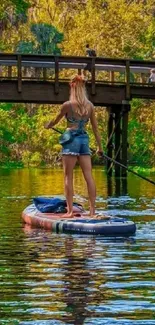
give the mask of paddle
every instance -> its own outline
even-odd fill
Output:
[[[129,172],[130,172],[139,177],[151,183],[151,184],[155,185],[155,182],[152,180],[148,179],[148,178],[143,176],[129,168],[123,164],[117,161],[112,158],[110,158],[110,157],[103,153],[102,156],[103,157],[104,157],[108,160],[116,164],[117,164],[128,171]]]
[[[117,161],[103,153],[102,156],[99,157],[102,158],[102,157],[105,158],[110,161],[116,164],[117,164],[128,171],[129,172],[133,173],[135,175],[149,182],[154,185],[155,185],[155,182],[152,180],[148,179],[148,178],[143,176],[129,168],[123,164]],[[61,134],[63,134],[63,132],[53,127],[52,128],[53,130]],[[90,148],[93,152],[94,150]]]

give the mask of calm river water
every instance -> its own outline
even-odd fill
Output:
[[[131,174],[128,177],[127,184],[121,180],[122,189],[118,188],[120,184],[113,179],[111,183],[107,181],[106,175],[102,168],[95,168],[93,172],[97,187],[97,210],[112,215],[125,216],[137,223],[137,234],[131,238],[111,238],[58,234],[51,233],[47,231],[32,229],[22,224],[21,217],[22,210],[31,202],[33,197],[41,195],[53,196],[63,194],[63,175],[61,169],[0,169],[0,325],[8,324],[13,325],[79,325],[83,324],[92,325],[155,325],[155,186]],[[75,199],[87,208],[87,193],[85,184],[78,167],[75,171]],[[155,176],[150,177],[155,180]]]

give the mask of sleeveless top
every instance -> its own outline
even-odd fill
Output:
[[[66,118],[69,123],[72,124],[77,124],[78,126],[77,130],[82,132],[82,133],[86,132],[84,129],[85,125],[88,123],[89,119],[90,118],[84,119],[76,119],[74,115],[74,113],[71,102],[70,103],[71,117],[68,117],[66,113]]]

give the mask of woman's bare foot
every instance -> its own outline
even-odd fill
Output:
[[[74,217],[73,212],[69,213],[65,213],[62,217],[69,218],[73,218]]]
[[[93,218],[99,219],[104,220],[102,219],[108,220],[112,217],[104,215],[98,214],[94,215]]]
[[[95,218],[97,215],[94,214],[96,213],[92,214],[88,212],[87,212],[83,214],[83,217]]]
[[[91,218],[95,217],[95,209],[94,208],[90,208],[90,212],[89,215]]]
[[[88,215],[91,217],[89,218],[100,219],[106,219],[106,220],[110,219],[110,216],[103,215],[99,214],[94,214],[96,213]]]
[[[100,215],[96,214],[90,214],[90,218],[95,218],[93,219],[100,218]]]

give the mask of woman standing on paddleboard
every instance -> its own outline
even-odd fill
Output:
[[[102,149],[101,140],[98,129],[97,121],[95,115],[93,104],[89,101],[87,96],[84,78],[80,75],[76,75],[70,83],[70,99],[63,104],[60,112],[57,116],[54,121],[51,121],[45,124],[45,128],[48,129],[54,127],[64,116],[67,121],[67,128],[64,134],[60,138],[60,143],[62,146],[62,158],[64,174],[65,193],[67,204],[67,211],[66,217],[73,217],[73,170],[77,161],[78,161],[83,173],[87,186],[89,198],[90,210],[90,215],[92,218],[95,214],[96,186],[92,174],[92,168],[90,152],[89,145],[89,138],[85,128],[89,120],[91,123],[93,132],[95,136],[97,144],[97,153],[101,156],[103,152]]]

